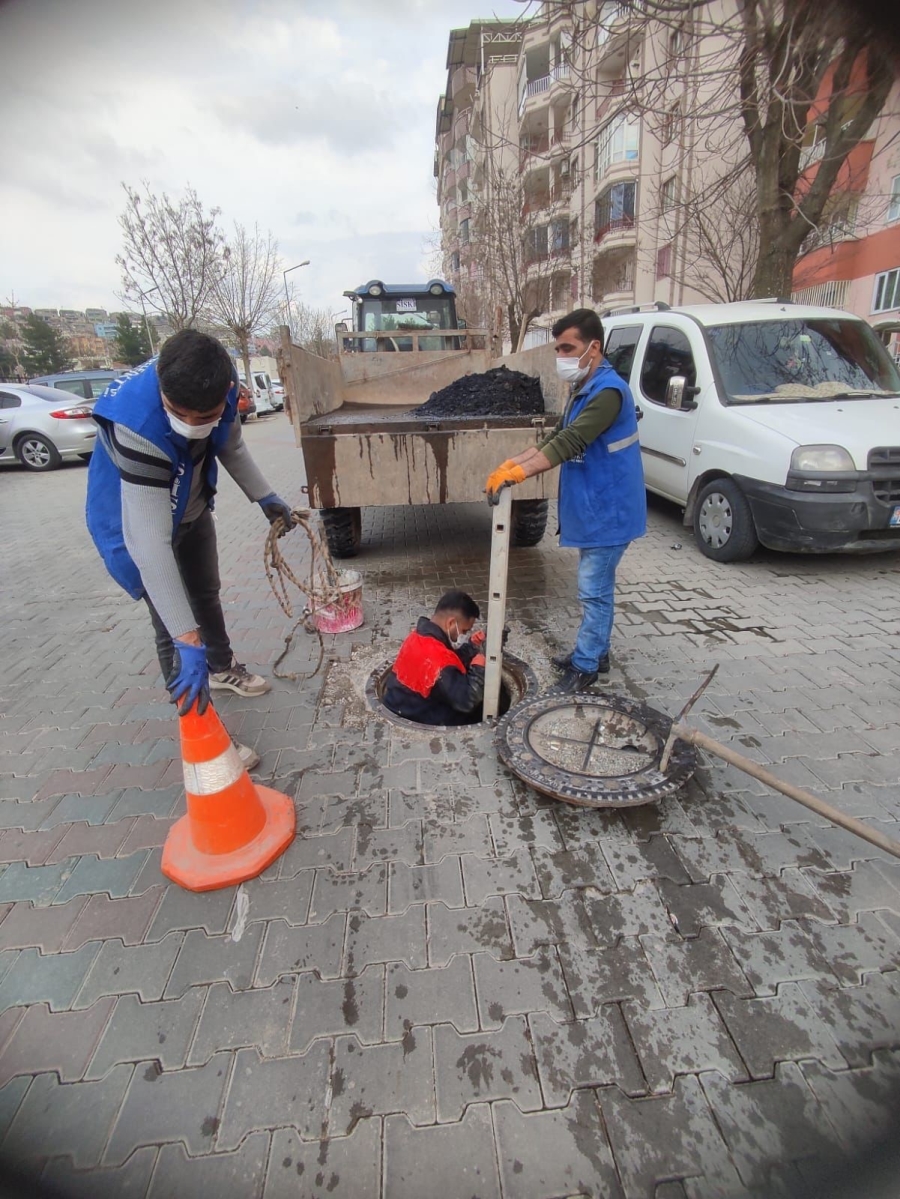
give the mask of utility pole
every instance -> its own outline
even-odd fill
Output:
[[[288,273],[305,266],[310,265],[310,260],[304,260],[304,261],[284,271],[283,274],[286,302],[287,319],[292,339],[293,337],[292,314],[291,302],[286,277]]]

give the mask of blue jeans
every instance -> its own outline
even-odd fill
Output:
[[[583,616],[572,657],[573,666],[580,671],[591,673],[597,670],[600,659],[608,653],[613,624],[616,568],[627,547],[627,543],[622,545],[581,549],[578,573],[578,597],[582,604]]]

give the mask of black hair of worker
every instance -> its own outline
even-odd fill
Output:
[[[575,329],[586,344],[598,340],[602,351],[604,343],[604,337],[602,325],[595,310],[582,308],[563,316],[553,324],[551,331],[553,337],[558,339],[567,329]]]
[[[470,620],[477,620],[480,615],[480,609],[478,605],[470,595],[460,590],[449,590],[442,595],[435,609],[434,615],[444,612],[457,613]]]
[[[184,410],[201,413],[210,412],[224,402],[228,391],[235,378],[234,366],[226,349],[217,339],[194,329],[182,329],[171,336],[162,346],[157,363],[157,373],[161,391],[170,403]]]

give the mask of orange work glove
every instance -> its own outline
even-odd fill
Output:
[[[485,668],[486,664],[486,658],[482,653],[473,658],[470,664],[471,667],[478,667]]]
[[[506,466],[502,465],[491,473],[487,480],[485,489],[490,503],[494,500],[495,493],[499,493],[503,486],[521,483],[525,480],[526,476],[524,469],[521,465]]]
[[[486,634],[484,630],[478,630],[470,637],[470,642],[473,646],[480,647],[484,645],[486,638]]]

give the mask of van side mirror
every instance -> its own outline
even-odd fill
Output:
[[[693,398],[700,391],[697,387],[689,386],[685,376],[675,375],[670,378],[666,386],[665,403],[668,408],[679,410],[690,410],[696,408],[696,403]]]

